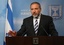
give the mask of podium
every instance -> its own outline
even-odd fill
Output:
[[[64,37],[62,36],[29,36],[25,37],[19,36],[21,37],[15,36],[17,37],[6,37],[6,45],[34,45],[33,42],[34,44],[34,40],[35,38],[38,43],[38,45],[64,45]],[[38,42],[37,40],[38,38]]]

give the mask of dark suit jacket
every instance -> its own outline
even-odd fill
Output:
[[[53,20],[50,16],[46,16],[41,14],[41,16],[39,26],[37,36],[48,36],[50,34],[52,36],[58,36],[58,32],[56,30],[54,25]],[[17,36],[23,36],[26,32],[27,36],[36,36],[33,25],[33,17],[31,16],[27,18],[26,17],[23,21],[23,24],[20,29],[17,33]]]

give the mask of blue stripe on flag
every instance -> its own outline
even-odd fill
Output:
[[[8,13],[7,18],[10,25],[13,31],[13,14],[11,9],[10,8],[9,4],[7,2]]]

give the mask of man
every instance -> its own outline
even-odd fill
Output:
[[[32,16],[29,17],[24,19],[23,22],[23,24],[18,32],[13,31],[9,31],[9,35],[14,36],[24,36],[24,34],[27,34],[27,36],[50,36],[48,35],[54,36],[58,36],[58,32],[57,32],[53,23],[53,19],[49,16],[48,16],[41,14],[41,7],[40,3],[36,2],[32,2],[34,3],[31,3],[30,8]]]

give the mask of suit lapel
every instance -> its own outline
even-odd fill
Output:
[[[35,35],[33,23],[33,17],[31,16],[30,22],[30,26],[31,32],[34,36]]]
[[[44,24],[44,19],[42,14],[41,14],[39,26],[38,33],[39,36],[41,33],[41,29]]]
[[[41,13],[40,24],[39,22],[39,27],[44,24],[44,18],[42,14]]]

